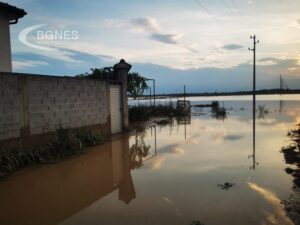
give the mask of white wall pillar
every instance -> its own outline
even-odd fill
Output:
[[[11,52],[10,33],[10,26],[8,18],[4,17],[0,15],[0,72],[12,72],[12,63]]]

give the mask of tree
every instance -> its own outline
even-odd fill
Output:
[[[92,71],[90,73],[86,72],[87,73],[77,75],[77,77],[81,77],[96,78],[104,80],[111,80],[113,77],[114,71],[113,67],[105,67],[101,68],[94,68],[89,69]]]
[[[135,72],[128,74],[128,82],[127,86],[129,95],[135,99],[139,96],[143,94],[145,90],[149,88],[146,82],[146,79],[139,74]]]
[[[128,74],[128,78],[127,87],[128,95],[134,98],[135,99],[139,96],[143,94],[145,90],[149,88],[146,82],[146,78],[143,77],[143,76],[136,72],[133,72]],[[113,79],[114,71],[113,67],[104,67],[102,68],[91,68],[91,72],[90,73],[86,72],[87,73],[77,75],[77,77],[81,77],[94,78],[105,80],[111,80]]]

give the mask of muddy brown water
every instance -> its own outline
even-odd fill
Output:
[[[295,124],[300,123],[300,95],[291,96],[259,96],[256,104],[255,133],[255,148],[253,148],[253,122],[251,97],[229,97],[215,98],[229,110],[226,118],[213,118],[209,108],[193,108],[191,117],[175,119],[168,125],[161,126],[155,125],[142,128],[130,136],[126,135],[110,143],[92,148],[85,154],[53,165],[29,168],[15,173],[0,184],[0,225],[42,225],[123,224],[134,224],[189,225],[193,221],[198,221],[206,225],[229,224],[281,224],[300,224],[296,219],[289,216],[283,206],[282,201],[290,200],[290,196],[300,196],[298,191],[293,186],[293,178],[284,171],[287,166],[280,149],[290,143],[287,132],[295,127]],[[193,104],[208,104],[213,98],[190,98]]]

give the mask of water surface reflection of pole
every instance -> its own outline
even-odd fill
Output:
[[[256,160],[256,154],[255,156],[256,150],[256,119],[255,106],[256,104],[254,99],[253,102],[254,100],[253,115],[253,165],[252,169],[255,170]],[[253,97],[254,97],[255,100],[255,93]]]

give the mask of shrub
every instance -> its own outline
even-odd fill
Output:
[[[81,129],[70,129],[60,128],[55,131],[51,140],[49,143],[28,148],[0,149],[0,179],[5,177],[11,173],[27,166],[37,165],[38,164],[53,163],[67,158],[80,153],[84,151],[85,147],[92,146],[100,144],[104,142],[104,140],[101,136],[93,134],[92,132]]]

